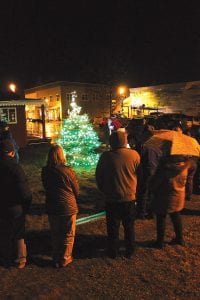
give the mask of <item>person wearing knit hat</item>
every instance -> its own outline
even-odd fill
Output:
[[[108,256],[111,258],[116,258],[119,250],[119,232],[120,222],[122,222],[124,229],[125,255],[127,258],[131,258],[135,250],[135,242],[134,223],[136,215],[136,200],[137,178],[140,162],[140,156],[136,151],[127,147],[127,136],[126,132],[120,131],[114,131],[109,138],[110,142],[111,150],[102,153],[96,167],[96,180],[99,190],[103,193],[105,200],[106,219],[107,225],[108,247]]]

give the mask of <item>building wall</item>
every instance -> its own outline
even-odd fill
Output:
[[[73,91],[76,91],[77,95],[76,101],[78,105],[82,107],[81,112],[86,113],[92,118],[102,116],[109,116],[110,112],[110,96],[111,88],[106,85],[83,83],[72,82],[60,81],[25,90],[25,97],[33,99],[46,99],[47,120],[50,111],[55,110],[60,110],[60,118],[65,118],[67,115],[70,108],[70,104],[71,100],[69,96]],[[57,100],[59,96],[59,101]]]
[[[109,101],[107,92],[108,88],[106,86],[88,85],[74,85],[70,86],[63,86],[62,89],[62,107],[63,117],[66,117],[68,111],[71,107],[70,106],[70,102],[67,98],[66,95],[72,92],[72,91],[76,91],[77,95],[77,100],[76,98],[77,106],[78,104],[81,108],[81,113],[86,113],[92,118],[100,116],[105,116],[109,115]]]
[[[132,107],[141,107],[142,105],[148,108],[153,108],[167,113],[169,112],[182,113],[195,116],[200,116],[200,81],[194,81],[192,82],[178,83],[146,87],[134,88],[130,88],[130,99],[128,105],[132,105]]]
[[[15,106],[17,114],[17,122],[13,124],[8,123],[9,125],[9,129],[11,132],[15,140],[20,147],[22,147],[26,146],[27,142],[26,124],[25,111],[25,105],[21,105],[19,106]],[[13,106],[8,106],[11,107]]]
[[[60,120],[62,112],[61,111],[61,90],[59,86],[52,86],[48,87],[48,86],[45,88],[39,88],[34,91],[26,92],[25,90],[25,97],[31,99],[41,99],[45,100],[46,104],[46,119],[49,120]],[[36,118],[38,118],[38,114],[37,112],[38,110],[35,106],[35,112]]]

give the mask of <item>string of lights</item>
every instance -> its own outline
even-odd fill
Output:
[[[77,105],[76,100],[76,92],[72,92],[72,100],[71,105],[72,109],[69,112],[69,117],[63,121],[63,125],[61,130],[60,137],[57,141],[63,148],[65,152],[67,159],[67,163],[76,169],[86,170],[90,170],[96,167],[97,162],[99,158],[99,154],[96,151],[101,144],[99,140],[98,136],[89,120],[88,114],[80,114],[81,107]]]

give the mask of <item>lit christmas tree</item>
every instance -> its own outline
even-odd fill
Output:
[[[97,162],[99,158],[99,154],[96,153],[96,150],[100,145],[99,139],[96,132],[94,131],[93,127],[88,118],[87,114],[80,115],[81,107],[77,105],[75,100],[77,96],[75,91],[72,94],[72,100],[71,104],[70,104],[72,108],[69,112],[69,117],[64,120],[61,132],[60,137],[57,141],[63,148],[65,152],[67,159],[67,163],[71,166],[77,169],[86,170],[90,170],[96,167]]]

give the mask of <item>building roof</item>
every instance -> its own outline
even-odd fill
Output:
[[[163,84],[152,86],[148,86],[140,87],[130,88],[130,92],[136,92],[148,90],[148,91],[153,90],[159,90],[176,91],[180,91],[192,89],[200,89],[200,81],[192,81],[190,82],[181,82],[177,83]]]
[[[33,105],[44,105],[46,104],[45,100],[39,99],[27,99],[11,100],[1,100],[0,98],[0,104],[1,108],[3,106],[16,106]]]
[[[34,88],[25,89],[25,93],[30,93],[35,91],[39,89],[43,89],[59,86],[69,86],[73,85],[80,86],[99,86],[103,87],[110,86],[105,84],[91,83],[76,82],[64,81],[54,81],[56,82],[52,82],[45,84],[33,87]]]

